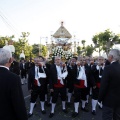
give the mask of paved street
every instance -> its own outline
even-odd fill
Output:
[[[77,117],[73,119],[71,116],[72,113],[74,109],[73,105],[71,105],[71,106],[66,109],[68,109],[68,113],[66,114],[62,112],[62,110],[61,101],[59,97],[56,107],[55,112],[55,114],[53,118],[49,118],[50,109],[52,108],[45,106],[46,111],[47,113],[45,115],[41,114],[40,106],[39,102],[39,98],[37,101],[37,106],[35,108],[33,113],[35,114],[30,118],[28,119],[31,120],[49,120],[47,119],[56,120],[102,120],[101,115],[102,117],[102,110],[98,108],[97,109],[97,115],[95,116],[94,117],[91,113],[91,105],[89,105],[86,107],[90,110],[89,111],[88,113],[81,111],[80,107],[79,110],[79,116],[77,116]],[[27,89],[27,84],[22,86],[23,91],[26,104],[27,111],[29,111],[30,95]]]

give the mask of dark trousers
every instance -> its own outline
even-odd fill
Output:
[[[86,95],[87,97],[87,89],[85,88],[80,88],[74,87],[74,102],[80,102],[81,98],[83,100],[87,100]]]
[[[66,101],[66,87],[62,87],[58,88],[56,87],[55,86],[54,91],[52,95],[52,103],[56,103],[58,98],[59,93],[61,97],[62,102],[63,101]]]
[[[21,78],[26,78],[26,74],[27,74],[25,69],[24,69],[22,70],[21,71]]]
[[[103,109],[102,120],[120,120],[120,107],[116,108],[112,108],[104,106],[103,105]]]
[[[98,100],[99,90],[99,88],[97,86],[94,90],[92,87],[92,99],[97,100]]]
[[[45,89],[44,87],[45,91],[45,94],[48,94],[48,84],[45,84]]]
[[[74,88],[74,81],[70,80],[72,81],[68,80],[67,79],[67,84],[68,92],[71,93],[73,92]]]
[[[89,95],[90,93],[90,87],[87,87],[86,90],[86,94]]]
[[[44,87],[45,89],[44,85],[39,86],[41,87],[37,86],[35,87],[31,93],[31,102],[34,103],[35,103],[39,95],[40,101],[45,101],[45,91]]]

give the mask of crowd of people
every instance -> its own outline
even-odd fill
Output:
[[[67,61],[63,61],[59,56],[54,57],[54,59],[53,63],[49,63],[45,61],[47,60],[41,56],[34,58],[34,61],[30,62],[32,61],[25,62],[25,60],[21,60],[20,63],[19,63],[14,60],[13,60],[12,64],[8,65],[10,66],[10,71],[18,75],[20,75],[21,79],[21,84],[23,85],[27,83],[28,83],[28,91],[29,89],[31,95],[30,102],[30,109],[26,119],[14,119],[17,120],[25,120],[33,115],[33,111],[35,108],[37,98],[39,97],[41,106],[41,113],[46,115],[46,111],[44,106],[46,103],[46,105],[51,107],[51,111],[49,115],[49,119],[50,118],[54,117],[56,104],[59,95],[61,97],[62,105],[62,109],[61,109],[65,114],[68,113],[67,108],[71,106],[71,104],[74,104],[74,111],[71,116],[73,118],[77,117],[80,111],[88,112],[90,111],[94,115],[98,114],[96,109],[98,104],[100,109],[103,109],[103,117],[102,115],[103,120],[116,120],[120,120],[120,85],[120,66],[119,62],[120,58],[120,51],[115,49],[111,50],[108,56],[108,59],[106,59],[101,56],[95,59],[91,57],[73,57]],[[87,104],[91,104],[92,108],[89,110],[86,108]],[[0,73],[0,84],[2,79]],[[91,99],[89,99],[89,96],[91,96]],[[1,62],[0,60],[0,65],[2,65]],[[13,119],[8,119],[10,120],[15,120]],[[1,55],[3,53],[1,52],[0,52]],[[72,99],[73,97],[73,101],[72,103]],[[0,51],[3,50],[2,48]],[[78,108],[80,107],[81,109]]]
[[[67,109],[66,107],[71,105],[71,98],[73,94],[74,96],[74,106],[75,110],[73,114],[72,115],[73,118],[77,116],[78,114],[79,103],[81,100],[81,110],[88,112],[88,109],[86,108],[86,104],[88,104],[89,95],[92,95],[92,114],[95,115],[96,113],[96,107],[98,100],[99,91],[101,78],[102,78],[102,73],[106,64],[106,62],[104,58],[100,56],[96,62],[93,58],[87,57],[82,57],[78,59],[76,56],[72,58],[67,62],[62,61],[60,57],[56,56],[54,60],[54,64],[51,64],[49,68],[45,65],[44,59],[43,57],[39,57],[34,59],[35,65],[35,67],[30,70],[28,77],[28,89],[32,91],[31,94],[31,99],[29,116],[30,118],[33,114],[33,109],[38,95],[39,95],[41,102],[41,109],[43,114],[45,114],[44,104],[45,102],[45,98],[47,95],[47,87],[49,84],[50,95],[51,101],[47,104],[51,104],[51,112],[49,116],[50,118],[54,116],[54,111],[59,94],[60,94],[62,102],[62,111],[67,114]],[[45,74],[44,78],[38,75],[38,78],[37,76],[38,72],[36,71],[37,67],[40,74]],[[102,103],[99,105],[101,109],[102,107]]]

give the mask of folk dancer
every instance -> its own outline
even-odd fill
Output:
[[[67,103],[68,107],[71,103],[71,99],[74,88],[74,81],[76,76],[75,76],[76,62],[75,63],[73,57],[67,67],[68,73],[66,80],[67,80],[67,90],[68,88],[67,93],[68,98]]]
[[[46,114],[45,107],[44,109],[45,97],[45,88],[44,90],[46,81],[48,75],[48,71],[43,62],[40,61],[40,58],[35,58],[34,60],[35,66],[30,69],[28,77],[28,89],[31,93],[30,108],[30,110],[28,114],[28,117],[31,117],[33,114],[33,109],[36,103],[36,100],[39,95],[40,100],[41,108],[41,110],[42,114]]]
[[[97,105],[99,92],[101,79],[102,78],[102,74],[104,69],[104,59],[101,55],[99,58],[98,56],[98,65],[94,65],[91,70],[92,70],[92,75],[93,73],[94,79],[93,78],[92,82],[93,80],[92,85],[93,83],[92,87],[93,85],[92,90],[92,114],[95,115],[96,115],[96,107]],[[102,104],[98,106],[100,107],[98,108],[102,108]]]
[[[57,56],[55,58],[55,64],[51,65],[50,72],[50,79],[49,83],[50,87],[50,92],[53,92],[52,101],[51,112],[49,116],[51,119],[54,115],[54,111],[58,97],[59,93],[60,94],[62,102],[62,109],[64,113],[67,113],[66,106],[65,107],[66,101],[65,103],[66,99],[66,89],[65,78],[66,78],[68,73],[67,70],[66,66],[65,65],[61,67],[60,65],[61,61],[61,58]]]
[[[75,112],[73,112],[72,117],[74,118],[79,115],[78,114],[79,103],[81,99],[85,101],[86,101],[86,95],[84,93],[85,89],[87,86],[87,80],[86,76],[85,71],[82,66],[82,63],[79,61],[77,61],[76,64],[77,64],[76,71],[76,78],[74,82],[74,104]],[[82,108],[85,109],[85,108],[86,107]]]

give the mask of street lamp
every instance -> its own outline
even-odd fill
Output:
[[[54,47],[53,35],[51,35],[51,52],[52,54],[53,45]]]
[[[74,38],[74,53],[76,53],[76,42],[77,44],[76,39],[76,37],[75,34],[73,40]]]

